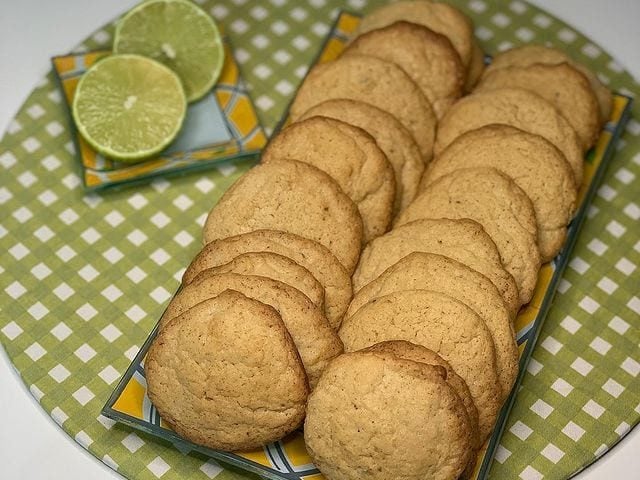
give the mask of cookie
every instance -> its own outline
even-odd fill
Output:
[[[485,275],[499,290],[511,315],[515,315],[519,307],[517,287],[512,276],[504,270],[496,245],[480,224],[472,220],[424,219],[405,224],[370,242],[363,251],[353,279],[355,292],[379,276],[388,268],[404,257],[414,252],[434,253],[449,257]]]
[[[227,263],[217,266],[212,266],[207,269],[211,274],[234,273],[244,275],[255,275],[274,279],[293,287],[297,289],[308,297],[320,310],[324,310],[324,288],[308,270],[289,258],[272,252],[250,252],[239,255]]]
[[[324,289],[324,312],[330,324],[337,329],[352,297],[352,287],[350,275],[338,260],[327,248],[316,242],[291,233],[272,230],[258,230],[251,232],[214,241],[204,246],[185,271],[182,280],[184,284],[191,283],[197,274],[206,269],[226,264],[238,256],[248,252],[270,252],[288,257],[309,271],[320,283]]]
[[[431,104],[437,117],[441,118],[446,110],[461,96],[465,78],[465,70],[456,51],[447,37],[421,25],[404,21],[398,21],[387,26],[364,33],[356,38],[343,53],[343,55],[358,54],[371,56],[395,63],[404,70],[418,86]]]
[[[305,295],[295,288],[270,278],[229,273],[223,274],[213,274],[205,270],[198,275],[192,282],[179,290],[169,304],[160,322],[160,329],[167,328],[177,316],[200,302],[218,295],[228,289],[235,290],[249,297],[271,306],[279,313],[296,346],[301,358],[311,386],[315,385],[322,371],[331,359],[342,353],[342,344],[322,313]]]
[[[194,306],[177,317],[155,338],[146,356],[145,369],[148,396],[164,420],[183,438],[209,448],[230,451],[251,450],[277,440],[296,429],[304,419],[306,402],[309,390],[304,370],[296,348],[278,313],[272,308],[232,290],[227,290]]]
[[[479,431],[481,443],[487,438],[493,427],[502,403],[502,393],[496,372],[495,351],[491,335],[481,318],[467,306],[449,296],[426,290],[410,290],[386,295],[373,300],[358,310],[355,315],[345,319],[339,333],[347,352],[358,350],[386,340],[406,340],[432,350],[445,359],[466,382],[479,413]]]
[[[583,173],[583,160],[582,149],[576,133],[553,105],[534,93],[521,89],[505,88],[503,89],[477,92],[463,98],[451,107],[439,125],[435,148],[436,155],[440,154],[450,143],[465,132],[490,124],[506,124],[545,138],[557,147],[565,156],[573,171],[575,185],[581,185]]]
[[[466,383],[454,370],[449,363],[436,353],[431,350],[419,345],[414,344],[410,342],[399,340],[387,341],[375,344],[365,349],[360,352],[387,353],[408,360],[426,364],[440,366],[444,368],[446,372],[446,381],[456,392],[462,401],[470,421],[472,433],[472,445],[476,448],[480,448],[478,429],[478,412]]]
[[[470,63],[472,54],[473,29],[472,25],[465,15],[454,7],[445,3],[435,3],[424,0],[415,0],[411,1],[402,1],[385,5],[375,10],[363,18],[356,31],[356,37],[372,30],[379,29],[399,21],[405,21],[415,23],[426,27],[437,33],[447,36],[453,46],[457,52],[466,71]]]
[[[487,277],[450,258],[435,254],[414,252],[397,262],[376,279],[358,291],[349,307],[346,318],[355,314],[363,305],[376,298],[399,291],[425,289],[445,294],[467,305],[482,319],[490,332],[495,347],[497,371],[504,399],[509,395],[518,373],[519,354],[515,338],[515,333],[509,313],[497,289]]]
[[[524,67],[536,64],[560,64],[566,62],[580,71],[588,80],[594,93],[598,100],[601,124],[606,123],[610,117],[613,105],[613,101],[611,91],[598,79],[597,75],[584,65],[577,62],[568,56],[565,52],[548,46],[532,44],[528,44],[499,53],[493,58],[492,62],[486,71],[487,75],[491,72],[497,69],[510,66],[520,66]]]
[[[304,432],[306,448],[326,480],[410,480],[427,478],[436,480],[455,479],[464,469],[472,455],[471,430],[464,406],[452,387],[446,382],[439,367],[402,359],[390,354],[361,352],[343,355],[331,363],[315,391],[310,395]],[[402,455],[397,454],[402,444]]]
[[[359,101],[373,105],[391,114],[412,134],[426,163],[431,159],[435,134],[436,118],[429,102],[419,88],[403,70],[395,64],[373,57],[353,54],[330,62],[317,65],[310,71],[299,89],[290,109],[290,116],[295,121],[312,107],[324,101],[339,98],[344,98]]]
[[[483,51],[477,41],[473,38],[471,58],[464,87],[464,92],[469,93],[472,91],[482,76],[485,69],[485,65],[484,60],[485,56]]]
[[[262,162],[267,163],[276,159],[285,159],[297,160],[311,165],[323,171],[333,178],[357,206],[363,221],[363,242],[367,242],[387,231],[392,217],[392,208],[395,195],[396,182],[392,167],[385,155],[370,135],[362,129],[335,119],[320,117],[314,117],[292,124],[274,137],[262,154]]]
[[[571,169],[561,152],[544,138],[509,126],[495,124],[465,133],[453,141],[439,156],[436,162],[432,163],[422,179],[420,190],[444,175],[467,167],[492,167],[510,177],[527,195],[531,199],[535,214],[538,231],[537,241],[543,262],[551,260],[561,249],[566,238],[568,225],[576,208],[577,196]]]
[[[537,94],[553,104],[575,130],[584,150],[588,150],[596,141],[600,132],[600,115],[598,101],[586,77],[579,71],[567,63],[555,64],[534,64],[526,67],[518,66],[505,67],[493,70],[486,75],[478,86],[476,91],[505,88],[521,88]]]
[[[514,278],[518,287],[520,304],[524,305],[531,300],[536,284],[541,261],[536,241],[537,237],[537,229],[535,215],[531,201],[522,190],[508,177],[495,169],[478,167],[457,170],[438,179],[427,187],[398,218],[397,226],[422,218],[468,218],[479,222],[496,244],[504,267]]]
[[[204,225],[203,236],[205,244],[215,240],[260,229],[282,230],[299,235],[324,245],[338,258],[348,272],[352,272],[358,260],[362,242],[362,220],[356,206],[329,175],[313,166],[293,160],[274,160],[266,164],[261,164],[252,168],[230,187],[210,212]]]
[[[389,161],[394,171],[396,183],[396,192],[392,212],[394,216],[409,204],[416,194],[425,166],[417,146],[411,135],[394,116],[378,108],[363,102],[346,99],[335,99],[323,102],[311,108],[299,119],[303,120],[315,116],[333,118],[363,129],[372,136]]]

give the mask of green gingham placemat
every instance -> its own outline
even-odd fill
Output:
[[[146,186],[101,195],[84,194],[74,168],[73,149],[60,94],[51,74],[41,81],[11,123],[0,146],[0,339],[16,368],[38,402],[65,431],[98,458],[127,477],[139,479],[255,479],[192,452],[182,452],[99,416],[100,408],[155,323],[179,281],[184,267],[199,249],[200,229],[206,214],[225,189],[251,164],[228,164],[210,172],[177,179],[157,180]],[[640,226],[640,123],[632,118],[588,216],[532,359],[494,462],[491,478],[521,478],[525,480],[566,477],[601,456],[636,424],[640,416],[640,292]],[[275,126],[340,8],[368,11],[383,1],[291,0],[236,0],[223,2],[198,2],[225,25],[262,122],[268,133]],[[568,26],[524,2],[472,1],[453,1],[475,19],[477,35],[488,53],[526,42],[553,42],[598,72],[618,92],[638,96],[640,86],[611,57]],[[84,42],[81,50],[109,46],[114,25],[109,25]],[[632,115],[638,119],[640,110],[637,102]]]

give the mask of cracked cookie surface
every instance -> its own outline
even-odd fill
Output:
[[[484,322],[492,336],[496,354],[496,366],[504,399],[509,395],[518,373],[519,356],[512,319],[498,291],[488,278],[476,271],[450,258],[436,254],[415,252],[405,257],[389,268],[377,278],[357,292],[346,315],[346,319],[353,315],[364,305],[374,299],[398,291],[426,289],[448,295],[471,308]]]
[[[538,95],[526,90],[514,88],[502,88],[500,89],[475,92],[461,99],[449,109],[438,126],[438,131],[435,146],[435,154],[438,155],[459,136],[466,132],[491,124],[506,124],[543,137],[553,144],[563,153],[573,172],[575,185],[581,185],[583,174],[583,152],[577,134],[568,122],[553,105]]]
[[[478,167],[458,170],[441,177],[426,188],[399,217],[395,224],[399,225],[423,218],[468,218],[479,222],[497,246],[504,267],[514,278],[518,287],[520,304],[524,305],[530,301],[537,282],[541,261],[538,247],[536,242],[537,230],[535,215],[531,201],[522,190],[508,177],[495,169]]]
[[[403,69],[420,88],[431,104],[437,117],[441,118],[446,111],[462,94],[465,78],[465,70],[456,51],[447,37],[421,25],[405,21],[398,21],[387,26],[364,33],[352,41],[342,55],[359,54],[372,56],[395,63]]]
[[[362,129],[339,120],[322,117],[313,117],[292,124],[277,134],[270,142],[262,154],[261,161],[267,164],[274,159],[297,160],[314,166],[332,177],[357,206],[363,222],[363,242],[367,242],[387,231],[391,221],[396,184],[394,172],[386,156],[376,143],[374,138]]]
[[[481,441],[485,440],[491,433],[502,403],[502,393],[497,376],[494,345],[490,333],[481,318],[467,306],[448,296],[428,290],[409,290],[389,294],[375,299],[363,306],[355,314],[344,321],[339,333],[347,352],[351,352],[388,340],[405,340],[425,347],[441,355],[466,382],[479,413],[479,430]]]
[[[193,282],[183,287],[170,302],[160,322],[160,329],[166,328],[172,323],[174,318],[200,302],[216,296],[225,290],[232,289],[272,307],[279,313],[297,348],[309,379],[309,384],[313,387],[328,362],[343,351],[342,343],[320,310],[303,294],[298,290],[281,282],[264,277],[234,274],[235,273],[214,274],[205,270],[196,277]]]
[[[287,232],[272,230],[262,229],[213,241],[205,245],[192,261],[183,276],[183,283],[188,284],[203,270],[228,263],[239,255],[249,252],[271,252],[288,257],[311,272],[324,288],[325,296],[324,312],[331,325],[337,329],[352,297],[352,288],[350,275],[339,261],[326,247],[315,241]]]
[[[576,208],[577,196],[571,169],[561,152],[552,144],[542,137],[505,125],[488,125],[461,135],[448,146],[430,166],[423,177],[420,187],[421,191],[440,177],[463,168],[476,167],[488,167],[495,168],[508,176],[525,192],[532,202],[538,227],[538,236],[537,240],[543,262],[551,260],[560,250],[566,238],[568,225]]]
[[[440,480],[457,478],[463,470],[472,454],[471,431],[464,406],[452,387],[443,378],[444,370],[440,367],[402,359],[390,354],[359,352],[343,355],[330,364],[317,389],[310,397],[305,425],[305,444],[315,463],[328,480],[413,480],[426,478]]]
[[[148,352],[145,362],[145,370],[149,397],[161,415],[179,435],[193,442],[210,448],[231,451],[254,449],[278,439],[297,428],[304,419],[306,401],[309,389],[303,367],[294,344],[278,313],[272,308],[234,291],[228,290],[185,311],[159,332]]]
[[[313,107],[302,116],[301,120],[315,116],[321,116],[337,119],[365,130],[373,137],[380,148],[385,154],[394,170],[396,183],[396,192],[393,209],[394,216],[409,204],[416,194],[425,165],[415,140],[403,125],[392,115],[372,105],[358,101],[346,99],[335,99],[323,102]]]
[[[212,274],[232,273],[265,277],[279,281],[297,289],[306,296],[320,309],[324,309],[324,289],[308,270],[287,257],[271,252],[250,252],[239,255],[227,263],[217,266],[212,266],[206,270]]]
[[[449,257],[485,275],[499,290],[511,315],[515,315],[519,307],[517,286],[512,276],[503,267],[496,245],[480,224],[472,220],[424,219],[411,222],[396,228],[371,242],[364,249],[353,278],[355,292],[379,276],[388,268],[404,257],[414,252],[434,253]]]
[[[308,164],[291,160],[274,160],[268,163],[255,166],[234,183],[211,210],[206,220],[203,231],[204,243],[223,238],[260,229],[284,230],[314,240],[328,248],[340,261],[348,271],[352,272],[358,260],[362,242],[362,220],[356,206],[331,177],[324,172]]]
[[[395,64],[373,57],[353,54],[333,61],[315,65],[311,70],[300,87],[290,109],[290,114],[294,122],[312,107],[324,101],[337,98],[345,98],[364,102],[375,106],[391,114],[398,119],[411,133],[426,163],[431,159],[437,119],[429,102],[420,89],[402,69]]]

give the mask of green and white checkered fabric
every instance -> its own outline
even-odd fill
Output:
[[[98,458],[127,477],[139,479],[231,479],[254,478],[193,453],[182,452],[98,415],[101,407],[162,312],[188,262],[199,248],[201,223],[220,195],[250,164],[240,163],[177,179],[161,180],[134,189],[90,195],[82,193],[61,96],[50,73],[36,88],[9,127],[0,145],[0,270],[0,339],[20,375],[40,404],[66,432]],[[565,477],[601,456],[639,421],[640,415],[640,225],[640,107],[636,108],[592,207],[532,359],[494,462],[491,478],[521,478],[525,480]],[[264,126],[270,132],[282,114],[340,8],[368,11],[382,1],[293,0],[201,2],[226,28]],[[640,86],[605,52],[565,24],[523,2],[471,1],[454,1],[475,19],[477,35],[489,53],[525,42],[552,42],[593,68],[617,91],[638,96]],[[113,29],[110,25],[83,42],[82,49],[109,46]]]

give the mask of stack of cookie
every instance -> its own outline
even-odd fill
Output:
[[[306,415],[305,440],[311,456],[327,479],[458,478],[472,472],[477,451],[490,435],[499,411],[517,379],[519,355],[512,323],[520,308],[532,299],[541,264],[553,258],[562,247],[576,205],[584,154],[594,143],[611,107],[610,94],[591,73],[556,50],[545,47],[522,47],[498,55],[486,71],[470,20],[448,4],[417,0],[390,4],[363,18],[356,36],[339,59],[312,68],[290,108],[291,124],[271,140],[259,164],[237,181],[211,210],[204,226],[204,247],[186,270],[182,287],[167,308],[145,364],[149,396],[165,420],[187,439],[219,450],[247,450],[277,440],[301,425]]]

